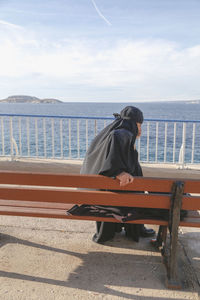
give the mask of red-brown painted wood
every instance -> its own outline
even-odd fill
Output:
[[[96,220],[113,222],[117,220],[105,218],[70,216],[66,216],[65,211],[73,206],[73,204],[84,204],[118,206],[161,208],[169,209],[170,205],[170,195],[172,183],[177,179],[163,179],[153,178],[135,177],[133,183],[123,188],[120,187],[118,180],[114,180],[103,176],[95,175],[54,174],[19,172],[14,172],[0,171],[0,214],[11,215],[18,215],[39,217],[62,218]],[[182,208],[188,210],[200,210],[200,180],[191,180],[179,179],[185,183],[184,193],[198,193],[199,195],[184,195],[182,201]],[[180,223],[181,226],[185,226],[200,227],[199,216],[188,216],[187,221],[185,220]],[[131,222],[143,224],[142,223],[162,225],[167,225],[167,221],[149,220],[140,220]],[[118,190],[127,191],[142,191],[157,192],[156,194],[150,193],[119,193]],[[67,188],[77,188],[75,187],[93,189],[104,189],[104,191],[67,189]],[[10,186],[2,187],[3,184],[9,184]],[[21,187],[16,187],[17,184]]]
[[[119,223],[119,221],[113,218],[94,217],[90,216],[67,216],[65,210],[53,209],[31,208],[12,207],[0,206],[0,215],[24,216],[29,217],[53,218],[71,219],[78,220],[99,221],[114,222]],[[143,224],[162,225],[167,225],[168,223],[167,221],[148,219],[143,219],[141,220],[130,221],[126,223],[130,223]],[[185,220],[181,222],[180,221],[180,226],[189,227],[200,227],[200,218],[185,218]]]
[[[97,175],[63,174],[38,173],[22,172],[18,172],[0,171],[0,184],[34,185],[46,186],[69,187],[90,188],[103,189],[131,190],[143,191],[145,190],[149,191],[162,192],[171,192],[171,186],[174,181],[183,181],[185,184],[184,193],[200,193],[200,180],[189,180],[174,178],[155,178],[135,177],[133,182],[125,187],[121,188],[119,185],[119,181],[114,179],[103,176]]]
[[[142,207],[163,208],[168,209],[170,206],[170,197],[169,195],[136,193],[123,193],[107,191],[97,191],[75,190],[58,190],[36,189],[12,188],[13,189],[5,188],[0,188],[0,199],[9,200],[35,201],[38,202],[55,202],[64,203],[85,204],[100,205],[119,206]]]
[[[86,188],[103,189],[126,190],[132,190],[145,191],[147,187],[149,191],[158,191],[170,192],[171,188],[172,180],[165,179],[160,181],[158,186],[158,180],[154,178],[142,178],[135,177],[134,182],[122,188],[119,184],[119,181],[114,179],[103,176],[98,175],[94,175],[58,174],[33,173],[11,172],[7,172],[3,171],[5,172],[0,172],[0,183],[3,184],[31,185],[66,187]]]

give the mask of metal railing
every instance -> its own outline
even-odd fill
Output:
[[[20,158],[63,159],[83,159],[90,143],[95,136],[109,123],[114,119],[112,118],[90,117],[62,116],[28,115],[0,114],[0,157]],[[141,138],[137,140],[136,144],[139,154],[139,158],[141,162],[150,163],[165,163],[178,164],[183,167],[187,164],[200,164],[200,121],[172,120],[146,119],[142,127],[142,134]]]

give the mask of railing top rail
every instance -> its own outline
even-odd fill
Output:
[[[24,117],[41,118],[53,118],[70,119],[93,119],[98,120],[96,119],[103,120],[112,120],[115,118],[109,117],[90,117],[78,116],[58,115],[39,115],[23,114],[0,114],[0,117],[6,116],[7,117]]]
[[[0,114],[0,117],[21,117],[40,118],[50,118],[69,119],[82,119],[101,120],[114,120],[114,118],[112,117],[102,117],[76,116],[71,116],[63,115],[65,116],[59,115],[41,115],[23,114]],[[163,122],[188,123],[200,123],[200,120],[190,120],[166,119],[160,119],[150,118],[148,119],[144,119],[144,121],[149,122]]]
[[[186,120],[170,119],[145,119],[143,120],[148,122],[148,121],[152,122],[150,121],[159,122],[167,122],[171,123],[169,122],[174,123],[200,123],[200,120]]]

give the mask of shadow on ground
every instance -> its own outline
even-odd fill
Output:
[[[107,295],[122,297],[126,299],[136,299],[134,295],[112,289],[115,287],[135,287],[143,289],[160,289],[162,285],[165,291],[164,280],[165,282],[165,269],[161,262],[161,257],[158,255],[147,255],[116,253],[111,253],[103,251],[91,251],[85,254],[77,252],[74,252],[45,245],[18,238],[5,234],[0,234],[0,247],[9,244],[15,243],[24,245],[29,247],[33,247],[66,255],[70,255],[80,259],[81,263],[74,271],[70,273],[67,280],[65,281],[17,273],[4,271],[0,271],[0,277],[4,277],[26,281],[30,281],[52,285],[67,287],[100,293],[109,294]],[[184,292],[191,291],[191,282],[186,280],[184,275],[182,282],[184,286],[183,288]],[[147,297],[137,295],[137,299],[152,300],[164,299],[159,297]],[[139,249],[138,244],[135,244],[137,250]],[[90,279],[90,283],[88,287],[88,277]],[[150,276],[154,283],[152,286],[152,280],[149,280]],[[185,268],[185,262],[181,264]],[[62,268],[67,268],[64,264]],[[189,272],[188,265],[187,267],[187,272]],[[111,245],[114,246],[114,241]],[[141,265],[144,268],[141,270]],[[180,298],[175,298],[179,300]]]

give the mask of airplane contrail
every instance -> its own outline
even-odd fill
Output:
[[[95,9],[98,14],[107,24],[111,26],[112,25],[103,15],[98,8],[94,0],[91,0]]]
[[[1,20],[0,21],[0,25],[3,25],[10,28],[17,29],[23,29],[23,27],[15,24],[11,23]]]

